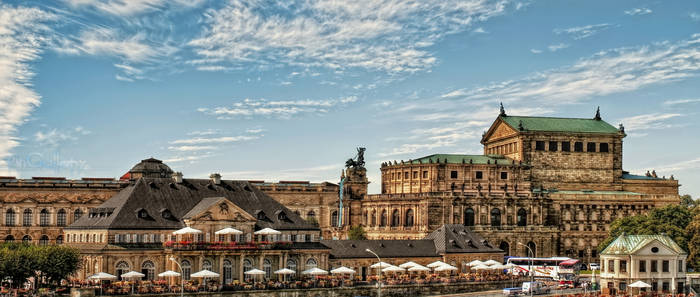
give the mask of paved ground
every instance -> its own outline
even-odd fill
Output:
[[[475,296],[484,297],[504,297],[501,290],[493,290],[489,291],[476,292],[456,294],[442,295],[433,295],[430,297],[477,297]],[[575,293],[579,293],[584,292],[580,289],[571,289],[569,290],[561,290],[553,291],[551,294],[535,295],[540,297],[545,296],[551,296],[563,294]],[[528,295],[521,295],[524,296],[530,296]]]

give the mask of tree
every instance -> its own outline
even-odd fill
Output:
[[[699,202],[691,197],[692,196],[687,194],[681,196],[681,205],[684,206],[688,208],[693,208],[697,206]]]
[[[366,240],[366,233],[363,227],[359,225],[357,226],[352,226],[349,231],[348,234],[348,238],[351,240]]]
[[[35,268],[37,265],[37,255],[36,246],[23,243],[5,243],[0,251],[2,262],[3,275],[9,277],[12,281],[12,287],[20,287],[29,277],[34,276]]]
[[[700,214],[696,214],[690,224],[685,229],[686,233],[689,238],[688,243],[688,255],[687,262],[689,266],[693,267],[696,271],[700,270]],[[698,209],[698,207],[695,208]]]
[[[77,249],[65,246],[46,246],[40,248],[37,267],[42,276],[46,278],[47,284],[56,283],[72,274],[78,270],[80,265],[80,254]]]
[[[74,248],[63,246],[38,246],[25,243],[5,243],[0,246],[0,276],[11,278],[13,287],[19,287],[27,281],[28,277],[37,276],[37,279],[44,280],[50,283],[55,283],[67,277],[79,269],[80,259],[80,255],[78,250]]]

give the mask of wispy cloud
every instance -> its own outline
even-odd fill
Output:
[[[293,1],[269,3],[258,1],[233,0],[219,10],[211,10],[206,15],[207,30],[198,38],[189,43],[200,57],[192,62],[210,65],[253,63],[264,65],[296,65],[306,67],[322,67],[334,69],[353,68],[383,71],[393,73],[409,73],[428,69],[436,63],[436,58],[426,48],[448,35],[470,29],[474,23],[482,22],[505,12],[509,1],[505,0],[495,1],[470,0],[414,1],[363,0],[359,1]]]
[[[359,99],[355,96],[349,96],[338,99],[318,100],[305,99],[307,100],[285,100],[271,101],[263,99],[246,99],[236,102],[229,107],[199,108],[198,111],[216,116],[220,119],[228,119],[245,117],[264,116],[288,119],[295,115],[304,114],[321,114],[326,113],[332,108],[352,103]]]
[[[667,106],[681,105],[685,104],[694,103],[700,103],[700,98],[696,99],[688,99],[670,100],[664,101],[663,104]]]
[[[568,44],[562,43],[558,43],[560,44],[554,44],[547,47],[550,52],[555,52],[570,47],[570,45]]]
[[[690,159],[678,162],[667,164],[662,165],[654,167],[657,172],[671,172],[671,173],[679,171],[683,171],[692,170],[700,168],[700,157],[698,158]],[[637,170],[641,172],[643,170]]]
[[[542,50],[536,49],[530,49],[530,52],[534,54],[538,54],[542,53]]]
[[[700,21],[700,13],[696,12],[691,12],[690,14],[689,12],[689,17],[694,21]]]
[[[322,165],[309,167],[297,168],[276,169],[267,171],[263,170],[251,170],[222,172],[221,175],[226,179],[249,180],[284,181],[282,180],[300,180],[300,176],[305,180],[313,182],[334,181],[338,179],[340,171],[343,169],[342,164],[335,163],[335,164]],[[208,174],[204,173],[199,176],[205,176]]]
[[[628,10],[624,11],[625,14],[634,16],[637,15],[642,15],[651,14],[653,11],[651,9],[644,7],[640,8],[635,8]]]
[[[205,137],[198,137],[186,139],[182,139],[176,140],[171,142],[171,144],[185,144],[189,145],[202,144],[212,144],[233,143],[253,140],[261,138],[257,135],[241,135],[239,136],[233,136],[213,137],[209,138]]]
[[[14,7],[6,5],[0,5],[0,56],[0,173],[9,171],[5,159],[11,155],[11,150],[17,146],[19,142],[15,135],[17,127],[21,125],[33,110],[41,101],[41,96],[31,89],[31,81],[35,74],[29,63],[38,60],[42,47],[49,41],[44,37],[44,33],[51,31],[45,23],[57,20],[56,16],[36,8],[30,8]]]
[[[583,39],[594,35],[611,27],[613,25],[606,23],[599,24],[595,24],[583,26],[574,27],[562,29],[556,29],[553,31],[557,34],[566,34],[570,36],[576,40]]]
[[[639,137],[648,135],[645,131],[650,130],[655,130],[666,129],[679,126],[676,124],[669,123],[667,120],[683,116],[682,114],[676,113],[652,113],[650,114],[644,114],[622,118],[620,121],[625,127],[627,133],[631,136],[635,136]]]
[[[174,151],[186,152],[195,151],[207,151],[214,150],[217,148],[214,146],[196,146],[185,145],[181,146],[172,146],[168,147],[169,150]]]
[[[163,9],[169,6],[196,6],[204,2],[203,0],[173,0],[169,1],[163,0],[63,0],[74,7],[88,7],[96,9],[99,11],[119,16],[131,16]]]
[[[492,102],[504,101],[513,102],[527,99],[534,102],[564,104],[577,102],[586,98],[636,90],[647,86],[685,79],[696,75],[700,69],[700,34],[695,34],[689,39],[676,42],[663,42],[644,46],[620,48],[600,52],[590,57],[582,59],[572,65],[531,74],[519,79],[503,81],[481,87],[453,90],[446,94],[454,94],[452,98],[472,101],[477,100]]]
[[[78,137],[91,134],[91,131],[84,129],[81,125],[71,129],[63,129],[63,130],[54,128],[46,131],[39,131],[35,133],[34,137],[35,141],[42,145],[55,146],[63,142],[69,141],[73,141],[78,140]]]

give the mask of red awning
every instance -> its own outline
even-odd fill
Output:
[[[560,265],[573,265],[579,262],[579,260],[575,259],[571,259],[567,260],[560,262]]]

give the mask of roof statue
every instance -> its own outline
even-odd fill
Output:
[[[503,105],[501,101],[500,106],[500,111],[499,116],[504,116],[504,117],[508,115],[506,113]]]
[[[357,150],[357,154],[354,159],[352,158],[348,159],[346,162],[346,168],[351,168],[349,167],[356,168],[364,168],[365,163],[364,158],[364,153],[366,149],[366,148],[362,147],[358,147]]]
[[[600,121],[602,119],[600,113],[600,107],[597,107],[596,113],[594,117],[594,120]]]

